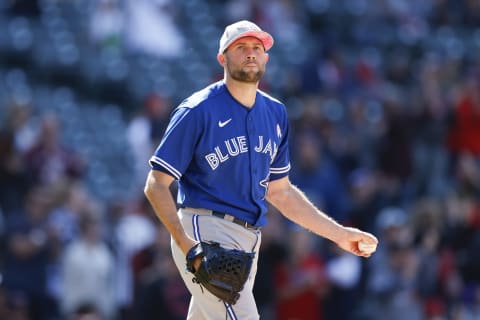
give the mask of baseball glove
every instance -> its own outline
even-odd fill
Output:
[[[232,305],[236,303],[245,284],[249,276],[253,260],[255,254],[233,249],[226,249],[221,247],[219,243],[202,241],[190,249],[187,255],[186,260],[187,270],[195,275],[193,281],[198,283],[220,299]],[[201,263],[196,271],[193,264],[195,258],[201,256]]]

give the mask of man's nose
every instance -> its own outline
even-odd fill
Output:
[[[246,55],[247,59],[256,59],[254,52],[254,49],[252,48],[248,48],[244,49],[246,50]]]

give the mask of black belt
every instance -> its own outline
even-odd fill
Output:
[[[212,215],[218,217],[232,222],[244,227],[248,229],[257,230],[261,229],[260,228],[260,227],[255,226],[244,220],[238,218],[231,215],[215,211],[212,211]]]

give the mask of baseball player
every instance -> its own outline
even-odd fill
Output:
[[[224,69],[224,79],[212,84],[188,97],[172,112],[171,119],[163,138],[149,162],[151,167],[144,191],[159,218],[171,234],[172,255],[182,277],[192,295],[187,319],[260,319],[252,293],[261,238],[261,227],[267,223],[266,212],[268,202],[279,210],[285,217],[316,234],[334,242],[343,249],[358,256],[369,257],[378,242],[374,235],[341,225],[319,210],[290,182],[288,176],[290,168],[288,143],[289,127],[285,106],[279,101],[258,89],[258,84],[264,73],[269,57],[267,53],[274,43],[272,36],[251,22],[243,20],[227,26],[220,40],[217,60]],[[252,254],[253,261],[243,288],[235,300],[222,299],[201,282],[197,270],[210,275],[220,268],[209,267],[206,255],[199,244],[213,241],[222,247]],[[174,179],[178,180],[177,207],[169,189]],[[216,280],[217,287],[230,287]],[[359,249],[360,242],[371,248]]]

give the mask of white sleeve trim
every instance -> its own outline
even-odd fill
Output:
[[[182,174],[176,169],[171,165],[164,160],[158,157],[154,156],[152,156],[149,161],[151,165],[153,163],[154,163],[163,167],[164,168],[178,180],[181,178]]]
[[[270,168],[270,173],[273,174],[280,174],[288,172],[290,169],[290,162],[287,166],[279,168]]]

